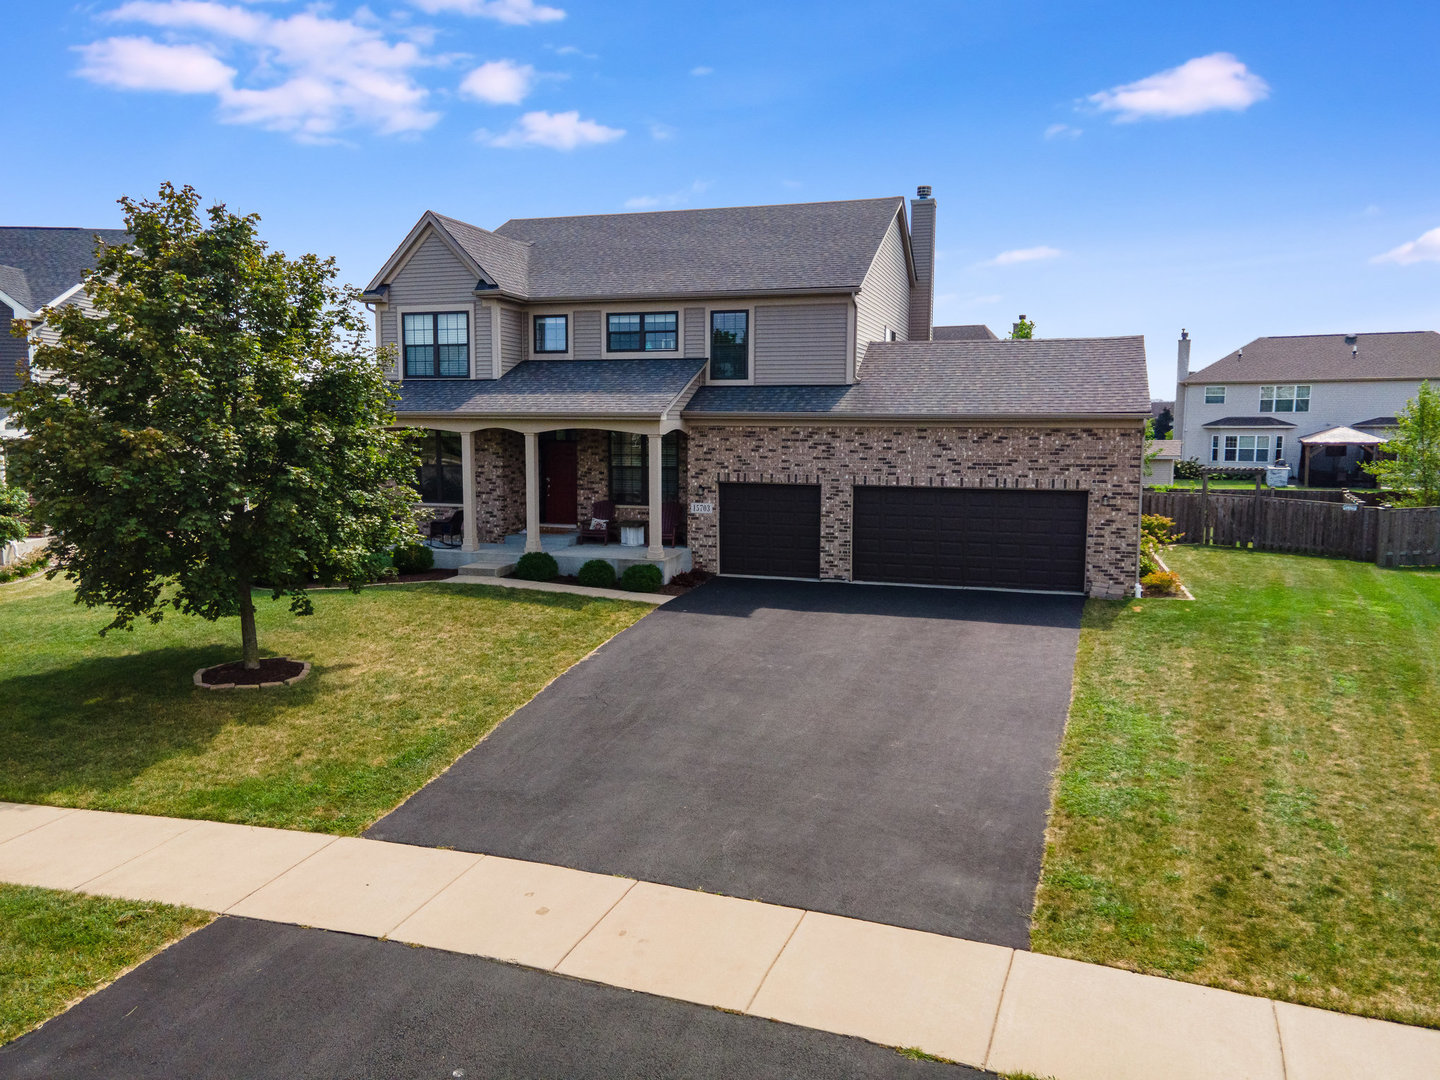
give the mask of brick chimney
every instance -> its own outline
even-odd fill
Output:
[[[909,339],[914,342],[931,340],[933,321],[936,208],[929,184],[917,187],[917,197],[910,202],[910,236],[917,277],[917,281],[911,293],[909,316]]]
[[[1183,411],[1185,396],[1184,380],[1188,377],[1190,364],[1191,341],[1187,331],[1182,328],[1177,349],[1177,380],[1175,394],[1175,404],[1173,408],[1173,428],[1172,437],[1184,439],[1183,421]]]

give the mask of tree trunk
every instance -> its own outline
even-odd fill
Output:
[[[238,582],[239,600],[242,640],[243,667],[247,670],[259,669],[258,642],[255,619],[255,610],[250,581],[247,575]]]

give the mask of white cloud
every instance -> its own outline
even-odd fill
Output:
[[[1055,123],[1046,128],[1044,132],[1044,139],[1051,140],[1059,138],[1074,139],[1079,137],[1083,130],[1064,123]]]
[[[414,5],[429,14],[454,13],[493,19],[511,25],[527,25],[561,20],[566,16],[563,9],[536,3],[532,0],[410,0]]]
[[[982,265],[994,266],[998,267],[1053,259],[1061,256],[1064,252],[1053,247],[1041,245],[1035,247],[1010,250],[999,254]]]
[[[478,100],[494,104],[518,104],[528,95],[534,82],[535,72],[533,66],[517,64],[509,60],[490,61],[472,70],[462,81],[459,88],[462,95]]]
[[[695,180],[688,186],[672,193],[661,195],[641,195],[626,200],[623,205],[628,209],[640,210],[661,207],[673,208],[688,204],[695,195],[702,194],[712,186],[712,181]]]
[[[605,126],[593,120],[581,119],[577,110],[561,113],[536,111],[523,114],[518,123],[507,132],[497,135],[482,132],[479,136],[491,146],[506,148],[538,146],[561,150],[571,150],[581,146],[607,143],[620,138],[625,134],[624,130]]]
[[[424,108],[429,92],[415,80],[412,71],[429,63],[414,40],[390,40],[383,29],[367,24],[365,8],[349,19],[328,17],[318,8],[285,16],[206,0],[134,0],[107,14],[111,21],[135,22],[202,39],[159,45],[147,38],[114,37],[83,46],[81,75],[96,82],[131,89],[167,89],[216,95],[222,120],[286,132],[303,141],[332,141],[341,129],[369,126],[385,134],[426,130],[439,119],[439,113]]]
[[[1269,96],[1270,88],[1264,79],[1252,72],[1232,54],[1222,52],[1192,59],[1179,66],[1136,81],[1091,95],[1088,100],[1102,111],[1117,113],[1117,121],[1188,116],[1215,110],[1241,111]]]
[[[147,37],[115,37],[78,48],[85,60],[78,73],[94,82],[130,90],[149,90],[185,93],[217,93],[229,88],[236,72],[199,45],[162,45]]]
[[[649,126],[650,133],[652,138],[657,141],[667,141],[673,138],[677,134],[677,129],[670,125],[658,122],[652,122]]]
[[[696,66],[690,70],[691,76],[700,77],[708,76],[714,73],[714,68],[707,66]]]
[[[1418,239],[1404,243],[1390,251],[1372,258],[1373,263],[1394,263],[1400,265],[1410,265],[1422,262],[1440,262],[1440,226],[1423,233]]]
[[[585,59],[593,60],[598,59],[598,54],[584,51],[578,46],[569,44],[557,47],[547,46],[547,48],[551,48],[557,56],[578,56]]]

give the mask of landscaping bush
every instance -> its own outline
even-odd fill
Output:
[[[577,575],[577,581],[582,586],[598,588],[614,588],[616,581],[616,573],[614,567],[608,562],[602,559],[593,559],[586,562],[580,569]]]
[[[679,573],[672,577],[670,584],[686,588],[694,588],[705,583],[715,576],[712,572],[697,569]]]
[[[49,559],[48,552],[42,548],[27,554],[15,562],[0,568],[0,584],[13,580],[24,577],[42,570],[48,565]]]
[[[404,575],[424,573],[434,567],[434,554],[432,549],[424,544],[415,543],[398,547],[393,553],[393,564],[398,574]]]
[[[1146,575],[1141,578],[1141,584],[1146,590],[1163,595],[1171,596],[1180,594],[1181,584],[1178,574],[1168,571],[1157,571]]]
[[[1157,555],[1158,546],[1151,537],[1142,536],[1140,549],[1139,566],[1140,574],[1142,578],[1160,571],[1161,567]]]
[[[517,562],[514,576],[523,580],[538,581],[550,581],[557,577],[559,573],[557,561],[547,552],[530,552],[522,555]]]
[[[13,540],[23,540],[30,534],[30,527],[26,519],[30,508],[30,501],[26,492],[16,487],[9,487],[0,482],[0,545]]]
[[[625,590],[639,592],[653,592],[658,590],[663,582],[663,576],[659,567],[652,564],[636,564],[627,568],[620,578],[620,587]]]
[[[1161,545],[1169,545],[1179,541],[1184,535],[1175,532],[1175,520],[1169,517],[1157,514],[1146,514],[1141,517],[1142,531],[1142,536],[1151,539]]]
[[[1177,480],[1200,480],[1202,476],[1202,466],[1198,458],[1192,458],[1176,461],[1174,468],[1174,475]]]

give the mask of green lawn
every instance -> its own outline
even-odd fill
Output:
[[[117,900],[0,884],[0,1045],[18,1036],[114,978],[170,942],[211,920],[211,914],[158,904]]]
[[[653,608],[648,604],[495,587],[428,583],[315,593],[315,615],[296,619],[284,602],[259,601],[261,652],[312,661],[312,675],[294,686],[260,691],[209,692],[191,685],[195,669],[239,657],[238,620],[211,623],[180,616],[99,637],[109,615],[74,605],[72,591],[61,582],[34,578],[0,586],[0,800],[182,816],[355,835],[427,782],[560,673]]]
[[[1086,608],[1032,942],[1040,951],[1309,1004],[1418,1024],[1440,1025],[1440,574],[1334,560],[1179,546],[1166,555],[1198,600],[1091,601]]]

